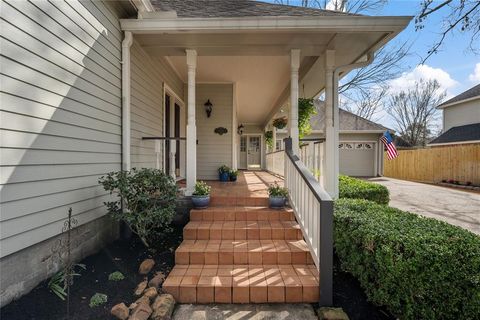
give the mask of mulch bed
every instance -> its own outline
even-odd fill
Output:
[[[118,240],[112,243],[98,253],[88,257],[81,262],[86,265],[86,270],[81,272],[81,276],[76,278],[71,290],[70,305],[70,319],[113,319],[110,314],[110,309],[117,303],[124,302],[128,305],[134,301],[133,292],[136,286],[144,277],[138,274],[138,266],[145,258],[153,258],[156,263],[149,276],[150,279],[155,272],[160,271],[167,275],[174,265],[174,251],[182,240],[182,227],[176,227],[171,235],[166,239],[154,244],[158,251],[154,254],[149,253],[142,243],[134,238],[130,240]],[[11,303],[0,310],[0,319],[18,320],[22,319],[49,320],[66,319],[66,303],[50,292],[47,286],[48,280],[40,284],[28,294]],[[360,319],[379,320],[396,319],[384,310],[369,303],[357,280],[351,275],[340,270],[338,258],[334,260],[334,306],[344,308],[351,320]],[[97,292],[108,295],[108,301],[105,305],[94,308],[89,307],[90,297]],[[108,280],[108,275],[115,271],[120,271],[125,276],[124,280],[116,282]]]

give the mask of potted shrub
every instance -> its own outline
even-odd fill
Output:
[[[229,177],[230,181],[234,182],[237,181],[238,174],[238,170],[230,170],[229,175]]]
[[[276,181],[274,184],[269,186],[268,190],[269,198],[269,206],[272,208],[283,208],[285,205],[286,200],[288,195],[288,191],[286,188],[279,186]]]
[[[195,184],[195,189],[192,195],[192,201],[195,208],[199,209],[203,209],[208,207],[210,202],[210,193],[211,187],[204,182],[205,181],[197,181],[196,186]]]
[[[229,167],[225,165],[222,165],[218,170],[219,176],[219,180],[223,182],[226,182],[230,180],[230,171],[231,171]]]

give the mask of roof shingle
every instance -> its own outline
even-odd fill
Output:
[[[449,143],[475,141],[480,141],[480,123],[475,123],[477,124],[472,124],[454,127],[451,128],[441,135],[430,142],[429,144],[438,144]]]
[[[438,107],[440,107],[454,103],[469,99],[476,97],[480,97],[480,84],[479,84],[454,97],[439,105]]]
[[[152,5],[156,11],[176,11],[177,17],[182,18],[214,18],[221,17],[232,18],[258,16],[326,16],[353,15],[346,13],[335,11],[276,4],[250,0],[151,0]]]

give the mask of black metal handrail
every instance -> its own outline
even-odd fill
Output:
[[[319,203],[320,207],[319,217],[320,217],[320,232],[318,248],[319,268],[320,273],[319,282],[320,297],[319,304],[322,306],[331,306],[333,302],[333,201],[329,194],[322,188],[320,184],[313,175],[303,163],[298,156],[293,153],[291,138],[285,138],[285,152],[288,158],[292,163],[294,167]]]
[[[142,140],[186,140],[186,137],[142,137]]]
[[[284,151],[283,149],[275,151],[274,151],[267,153],[266,154],[266,155],[273,154],[281,152],[285,152]]]

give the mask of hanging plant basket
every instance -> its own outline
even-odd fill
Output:
[[[278,129],[282,129],[286,127],[287,125],[287,118],[285,117],[281,117],[283,118],[278,118],[273,120],[273,126]]]
[[[266,131],[264,135],[267,146],[271,148],[273,147],[273,131],[269,130],[271,131]]]
[[[314,105],[313,99],[299,98],[298,103],[298,119],[299,137],[302,138],[310,134],[312,129],[310,122],[311,117],[317,113],[316,109]]]

